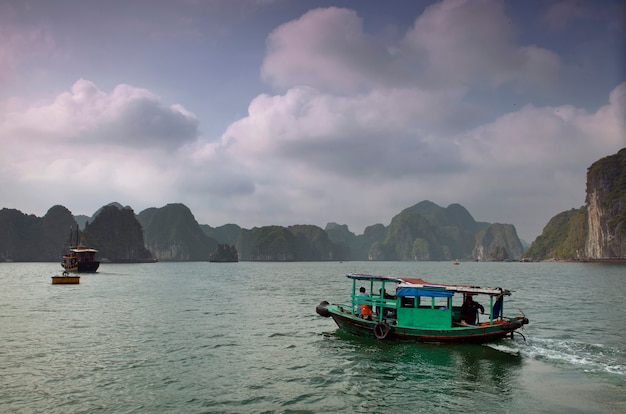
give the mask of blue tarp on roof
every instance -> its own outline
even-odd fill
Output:
[[[398,297],[412,296],[411,297],[417,296],[440,297],[449,297],[453,296],[453,292],[442,289],[428,289],[412,287],[402,287],[397,290],[396,295]]]

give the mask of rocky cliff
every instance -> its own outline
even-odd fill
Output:
[[[120,208],[115,205],[108,205],[101,208],[91,223],[87,223],[82,235],[86,245],[99,250],[98,257],[102,260],[108,260],[112,262],[143,262],[152,260],[151,252],[145,249],[142,228],[131,208]]]
[[[209,260],[212,262],[238,262],[239,258],[238,253],[235,246],[226,244],[218,244],[216,251],[211,254]]]
[[[246,230],[242,230],[237,241],[236,246],[240,260],[249,261],[313,261],[346,260],[343,249],[337,244],[330,241],[327,233],[319,227],[311,225],[294,225],[286,228],[279,226],[268,226]]]
[[[473,251],[473,256],[480,261],[507,261],[512,260],[516,261],[522,258],[523,251],[523,247],[518,237],[514,226],[510,224],[502,224],[496,223],[490,225],[486,228],[479,231],[476,237],[475,247]]]
[[[614,155],[603,158],[592,164],[587,173],[586,194],[586,200],[588,216],[588,231],[585,246],[586,257],[590,259],[626,259],[626,147]]]
[[[376,237],[372,238],[369,243],[368,260],[392,260],[415,261],[450,260],[456,259],[489,261],[518,260],[522,256],[523,248],[513,225],[504,224],[492,224],[481,222],[476,222],[466,209],[458,204],[452,204],[445,208],[426,200],[404,210],[394,217],[388,227],[380,226]]]
[[[210,254],[217,249],[217,241],[204,233],[192,213],[187,206],[179,203],[173,203],[160,208],[150,208],[141,212],[137,217],[143,228],[146,246],[155,258],[161,261],[204,261],[209,260]]]
[[[553,217],[544,228],[541,235],[536,238],[529,248],[524,254],[525,258],[531,261],[548,260],[583,260],[585,257],[585,243],[587,236],[587,211],[585,206],[578,208],[562,212]]]
[[[63,251],[63,247],[69,237],[71,229],[77,225],[70,211],[62,206],[57,205],[50,208],[44,217],[40,218],[33,215],[27,215],[15,209],[0,209],[0,261],[60,261]]]

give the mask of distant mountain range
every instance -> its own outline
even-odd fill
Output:
[[[315,225],[273,226],[244,229],[235,224],[228,224],[215,228],[197,223],[191,211],[184,204],[169,204],[160,208],[149,208],[136,215],[130,207],[115,203],[104,206],[91,217],[81,216],[74,217],[65,206],[54,206],[41,218],[9,209],[0,209],[0,261],[59,261],[71,233],[79,225],[82,237],[88,246],[98,249],[101,260],[114,262],[177,261],[205,261],[218,250],[218,244],[234,246],[241,261],[310,261],[351,260],[518,260],[524,251],[514,228],[511,224],[495,224],[476,222],[465,208],[456,203],[444,208],[429,201],[424,201],[402,211],[392,219],[389,226],[378,224],[367,227],[362,235],[353,234],[346,225],[330,223],[323,229]]]
[[[197,222],[189,208],[182,204],[171,204],[158,208],[149,208],[136,215],[131,207],[113,203],[102,207],[92,217],[74,216],[66,207],[57,205],[50,208],[44,217],[29,216],[15,209],[0,209],[0,261],[60,261],[71,235],[80,227],[80,237],[90,247],[98,249],[100,260],[113,262],[178,261],[207,261],[220,250],[242,261],[309,261],[386,260],[414,261],[459,260],[495,261],[518,260],[626,260],[626,147],[614,155],[598,160],[587,171],[586,206],[557,214],[525,253],[513,224],[477,222],[461,204],[452,204],[444,208],[429,201],[423,201],[403,210],[392,218],[389,225],[375,224],[367,227],[361,235],[356,235],[344,224],[328,223],[324,229],[314,225],[272,226],[244,229],[233,223],[214,228]]]

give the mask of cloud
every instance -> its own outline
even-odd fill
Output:
[[[452,98],[445,94],[428,93],[415,89],[377,90],[366,94],[347,97],[325,94],[311,88],[295,87],[278,96],[259,95],[250,105],[248,117],[236,122],[229,127],[223,136],[223,145],[234,159],[246,164],[251,169],[262,168],[264,164],[294,163],[304,168],[360,177],[376,177],[383,179],[459,168],[454,147],[444,140],[433,140],[433,131],[442,118],[441,114]]]
[[[180,174],[179,165],[185,163],[186,148],[198,140],[198,122],[195,116],[180,105],[165,105],[159,97],[148,91],[127,85],[118,85],[110,94],[98,89],[92,82],[82,79],[74,84],[69,92],[61,93],[50,103],[20,111],[14,110],[0,115],[0,135],[4,150],[0,153],[2,198],[20,204],[18,200],[39,197],[46,200],[55,199],[54,203],[67,204],[66,197],[76,204],[91,203],[98,199],[103,205],[110,201],[108,194],[118,194],[115,198],[149,202],[161,200],[171,201],[164,189],[176,188]],[[75,193],[80,193],[80,202],[75,197]],[[24,200],[24,205],[33,204]]]
[[[554,52],[532,45],[515,45],[515,29],[511,21],[505,14],[503,2],[483,0],[447,0],[430,6],[416,19],[414,27],[407,33],[404,40],[406,48],[415,54],[414,58],[424,69],[429,81],[438,83],[457,82],[464,85],[471,84],[475,86],[483,85],[493,87],[516,81],[544,86],[556,78],[560,69],[560,59]]]
[[[281,89],[303,84],[317,89],[346,93],[358,91],[363,88],[368,89],[377,84],[394,85],[408,76],[387,47],[376,39],[364,33],[361,18],[352,10],[331,7],[309,11],[300,18],[281,25],[270,34],[267,40],[267,52],[261,70],[262,78],[267,82]]]
[[[119,85],[109,94],[98,89],[94,83],[80,78],[72,87],[70,92],[61,93],[51,104],[31,108],[23,112],[8,113],[0,121],[0,131],[5,136],[18,136],[40,143],[70,144],[75,148],[86,146],[114,145],[139,149],[155,146],[172,150],[196,139],[198,134],[198,122],[195,116],[179,105],[164,106],[159,97],[146,90],[126,85]]]
[[[492,176],[491,181],[498,180],[502,176],[493,176],[494,171],[509,171],[512,179],[517,173],[531,176],[540,173],[533,182],[534,189],[542,187],[551,178],[544,175],[549,171],[582,171],[598,158],[608,155],[626,144],[626,106],[624,102],[624,94],[626,83],[622,83],[611,92],[608,104],[591,113],[569,105],[554,107],[537,107],[530,105],[524,107],[517,111],[506,114],[489,123],[459,135],[456,140],[463,149],[462,153],[466,163],[486,172],[485,177]],[[581,160],[587,160],[588,164],[581,164]]]
[[[262,70],[263,77],[275,86],[287,89],[283,95],[260,95],[251,102],[248,116],[232,124],[223,135],[222,144],[233,157],[251,169],[263,168],[263,164],[294,164],[311,170],[380,180],[430,176],[445,172],[461,172],[468,168],[455,136],[475,122],[471,117],[481,111],[465,99],[469,90],[464,84],[478,80],[496,84],[514,80],[528,81],[549,79],[558,69],[558,57],[549,51],[529,45],[515,45],[513,30],[500,2],[468,2],[451,0],[431,6],[419,17],[400,43],[386,46],[363,32],[362,21],[354,11],[336,8],[316,9],[279,27],[270,34]],[[435,88],[428,82],[435,75],[449,79]],[[392,55],[388,50],[403,51]]]

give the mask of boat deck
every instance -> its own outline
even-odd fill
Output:
[[[80,276],[68,275],[64,275],[62,276],[52,276],[52,284],[79,284],[80,282]]]

